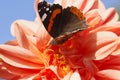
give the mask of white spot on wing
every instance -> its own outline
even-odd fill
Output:
[[[43,22],[47,16],[46,12],[44,15],[43,13],[42,20]]]
[[[44,9],[46,8],[45,6]]]
[[[49,11],[49,8],[46,8],[46,11]]]
[[[41,12],[41,9],[39,9],[38,12]]]
[[[48,11],[51,13],[53,11]]]

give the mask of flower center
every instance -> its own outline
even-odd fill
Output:
[[[63,78],[65,76],[72,70],[70,66],[64,56],[65,55],[59,54],[61,53],[56,53],[55,55],[56,61],[56,65],[59,67],[57,69],[59,76]]]

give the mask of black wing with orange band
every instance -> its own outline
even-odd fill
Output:
[[[38,8],[39,14],[44,25],[46,29],[53,38],[54,38],[58,36],[59,36],[60,33],[59,32],[58,34],[59,30],[58,28],[60,27],[60,24],[59,24],[61,20],[60,21],[61,17],[62,7],[58,4],[52,4],[54,5],[49,4],[45,1],[41,2],[38,4]]]
[[[85,17],[84,17],[82,12],[78,9],[77,8],[72,6],[70,7],[68,7],[64,9],[61,8],[63,7],[58,4],[49,4],[45,1],[41,1],[43,2],[40,2],[38,6],[39,14],[44,25],[46,29],[49,33],[54,39],[55,43],[60,44],[61,44],[70,38],[74,34],[78,32],[86,29],[87,27],[85,20]]]

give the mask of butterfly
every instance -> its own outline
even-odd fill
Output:
[[[69,7],[63,9],[61,5],[57,4],[52,4],[48,3],[44,0],[42,1],[38,4],[38,11],[41,19],[45,28],[48,32],[53,38],[53,41],[52,39],[51,44],[62,44],[66,41],[72,36],[76,33],[80,31],[82,31],[86,29],[87,29],[88,26],[87,26],[85,18],[83,15],[83,14],[80,10],[73,6]]]

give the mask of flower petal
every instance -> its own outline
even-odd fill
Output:
[[[5,63],[3,61],[2,64],[0,64],[1,68],[0,70],[4,70],[4,71],[7,71],[6,75],[8,73],[8,74],[11,74],[11,78],[13,76],[14,79],[16,80],[16,79],[18,80],[20,78],[31,76],[34,75],[40,71],[39,69],[38,70],[34,70],[34,69],[27,69],[27,68],[18,68],[18,67],[15,67]],[[6,77],[4,77],[5,75],[3,75],[3,77],[6,79],[7,78],[7,76]],[[2,76],[2,75],[1,76]],[[10,76],[9,77],[10,77]]]
[[[37,35],[40,37],[37,37],[37,46],[40,50],[46,48],[47,45],[48,47],[49,42],[51,38],[51,37],[46,30],[42,24],[41,24],[37,32]]]
[[[65,8],[69,6],[74,6],[78,8],[78,9],[83,5],[81,4],[85,1],[83,0],[62,0],[62,7]]]
[[[41,71],[40,74],[39,74],[32,80],[45,80],[43,79],[48,80],[59,80],[59,78],[57,76],[52,70],[48,69],[45,69]]]
[[[71,75],[70,80],[81,80],[79,72],[77,70]]]
[[[41,68],[43,66],[43,62],[40,62],[42,61],[38,59],[38,57],[28,50],[18,47],[14,46],[6,45],[0,45],[0,58],[5,62],[8,64],[10,64],[10,65],[22,68],[26,68],[37,69]]]
[[[54,0],[55,5],[56,4],[58,4],[62,5],[63,8],[65,8],[69,6],[74,6],[83,11],[84,11],[84,13],[91,9],[98,9],[102,11],[105,10],[105,6],[103,4],[100,0],[91,0],[93,1],[89,0]]]
[[[117,12],[116,12],[114,8],[111,8],[107,9],[104,13],[99,11],[99,12],[102,17],[103,21],[104,21],[103,24],[110,24],[115,22],[118,21],[119,17]]]
[[[119,44],[118,42],[119,38],[117,37],[118,36],[111,32],[106,32],[102,31],[104,32],[98,32],[97,35],[97,44],[96,42],[97,46],[98,51],[97,49],[95,56],[95,59],[102,59],[109,55],[116,49]],[[104,36],[103,37],[103,35],[104,35]]]
[[[96,67],[97,65],[100,70],[110,69],[113,69],[120,70],[120,53],[118,54],[114,54],[116,55],[112,54],[108,57],[104,59],[99,61],[100,60],[97,60],[95,61]]]
[[[102,17],[100,15],[98,11],[98,9],[96,9],[88,11],[85,15],[86,19],[87,22],[90,27],[96,27],[94,26],[98,27],[103,21],[102,22]]]
[[[15,30],[15,35],[19,45],[20,46],[24,48],[29,49],[29,45],[30,47],[29,43],[29,39],[28,41],[27,37],[24,32],[22,28],[17,24],[16,25],[16,26],[14,30]]]
[[[103,25],[97,28],[92,29],[90,32],[95,33],[95,32],[104,31],[109,31],[114,33],[118,35],[119,37],[120,33],[120,22],[116,22],[114,23],[110,24],[112,25]]]
[[[5,44],[11,45],[18,46],[18,44],[16,40],[9,40],[11,41],[7,41]]]
[[[99,11],[105,11],[106,10],[105,6],[101,0],[98,0],[98,4],[99,2],[98,7]]]
[[[98,4],[98,0],[83,0],[84,2],[83,1],[81,8],[79,9],[83,11],[83,13],[85,13],[94,7],[94,5],[95,5],[99,6],[96,4]],[[97,7],[93,8],[96,9]]]
[[[37,31],[39,26],[33,22],[24,20],[18,20],[14,22],[13,22],[11,26],[11,32],[13,36],[15,36],[15,32],[14,31],[16,30],[14,30],[16,26],[18,26],[22,28],[27,35],[34,35],[36,31]]]
[[[110,69],[106,70],[103,70],[98,72],[96,76],[96,79],[99,80],[120,80],[120,75],[119,77],[120,71],[119,70],[115,70]]]
[[[26,48],[24,48],[29,50],[32,51],[41,61],[43,60],[46,61],[46,59],[42,59],[45,58],[43,54],[42,55],[38,48],[36,46],[32,41],[33,39],[32,40],[27,38],[26,34],[24,33],[23,29],[21,27],[17,26],[15,27],[16,38],[17,38],[19,46],[20,45],[20,47]],[[34,37],[33,37],[34,38]],[[46,62],[47,63],[47,62]]]
[[[34,44],[36,44],[36,39],[35,39],[34,35],[36,35],[35,32],[32,31],[30,28],[28,28],[28,26],[26,27],[26,25],[22,25],[25,24],[25,21],[23,21],[21,20],[21,21],[20,20],[13,23],[12,29],[14,30],[14,36],[16,36],[17,40],[19,46],[24,47],[24,48],[28,48],[30,46],[30,41],[33,42]],[[30,41],[28,41],[28,38]],[[29,24],[29,23],[28,24]],[[30,26],[29,27],[30,27]]]
[[[0,78],[7,79],[15,79],[19,78],[19,76],[11,74],[5,67],[3,67],[0,65]],[[0,62],[1,65],[3,63]]]
[[[40,50],[46,47],[48,43],[51,38],[47,31],[46,30],[42,22],[38,12],[38,3],[43,0],[35,0],[35,2],[34,7],[36,12],[36,16],[37,16],[35,21],[38,25],[39,23],[39,27],[36,34],[38,35],[36,35],[37,39],[37,46]]]
[[[62,0],[54,0],[53,4],[54,3],[57,4],[62,5]]]

